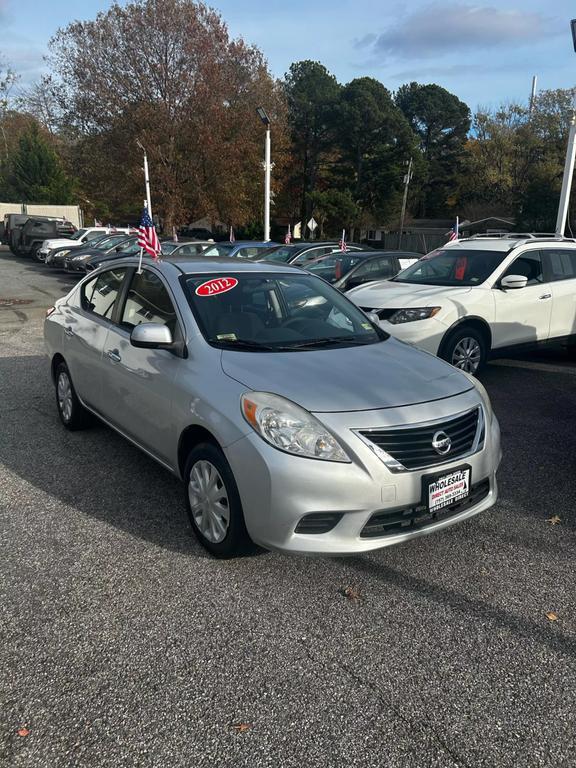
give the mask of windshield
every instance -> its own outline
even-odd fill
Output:
[[[204,337],[212,345],[223,348],[257,352],[292,351],[353,346],[377,343],[389,337],[386,333],[371,323],[364,313],[331,286],[310,275],[278,275],[245,273],[220,275],[189,276],[184,278],[190,302]]]
[[[254,260],[266,259],[268,254],[274,250],[274,247],[262,246],[244,246],[236,251],[234,255],[237,257]]]
[[[507,251],[496,251],[455,248],[451,249],[433,251],[399,273],[392,281],[407,283],[449,286],[470,286],[482,284],[492,273],[504,259],[507,255]]]
[[[72,240],[77,240],[81,238],[87,231],[87,229],[83,228],[85,229],[79,229],[69,238]]]
[[[321,258],[315,261],[303,264],[302,268],[325,279],[329,282],[333,283],[337,281],[345,275],[355,266],[366,258],[347,253],[338,252]]]
[[[209,247],[204,251],[202,255],[210,257],[219,256],[228,256],[235,247],[235,243],[219,243]]]
[[[162,253],[166,255],[171,253],[178,247],[183,244],[176,242],[162,242],[161,245]]]
[[[122,242],[127,238],[126,234],[108,236],[100,240],[95,244],[94,241],[90,245],[98,250],[106,250]]]
[[[291,259],[295,252],[295,248],[289,246],[285,247],[280,247],[265,254],[265,261],[274,261],[287,263]]]

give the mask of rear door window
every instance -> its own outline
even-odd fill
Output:
[[[558,281],[576,278],[576,250],[564,249],[548,249],[543,252],[545,262],[547,263],[548,279],[552,281]]]

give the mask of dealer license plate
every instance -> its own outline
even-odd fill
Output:
[[[470,467],[464,467],[441,476],[438,476],[428,480],[427,504],[430,512],[435,512],[467,497],[470,492],[470,483],[471,471]]]

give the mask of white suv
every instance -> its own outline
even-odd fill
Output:
[[[378,316],[380,326],[394,336],[439,356],[466,372],[476,374],[491,353],[513,347],[569,338],[576,335],[576,242],[570,239],[526,237],[516,239],[479,237],[452,242],[425,256],[390,280],[372,283],[351,290],[346,295],[365,311]]]

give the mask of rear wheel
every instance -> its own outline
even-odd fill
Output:
[[[192,450],[187,460],[184,476],[186,484],[186,500],[190,522],[201,544],[216,557],[229,558],[246,554],[255,548],[247,532],[239,493],[231,468],[221,450],[213,444],[205,443],[199,445]]]
[[[475,328],[465,326],[453,332],[447,337],[441,348],[440,356],[457,368],[473,375],[477,375],[482,369],[486,362],[488,349],[484,335]]]
[[[77,396],[66,364],[63,362],[57,366],[55,378],[56,386],[56,400],[58,412],[63,425],[68,429],[72,431],[83,429],[89,427],[92,421],[92,415],[84,407],[79,400]]]

